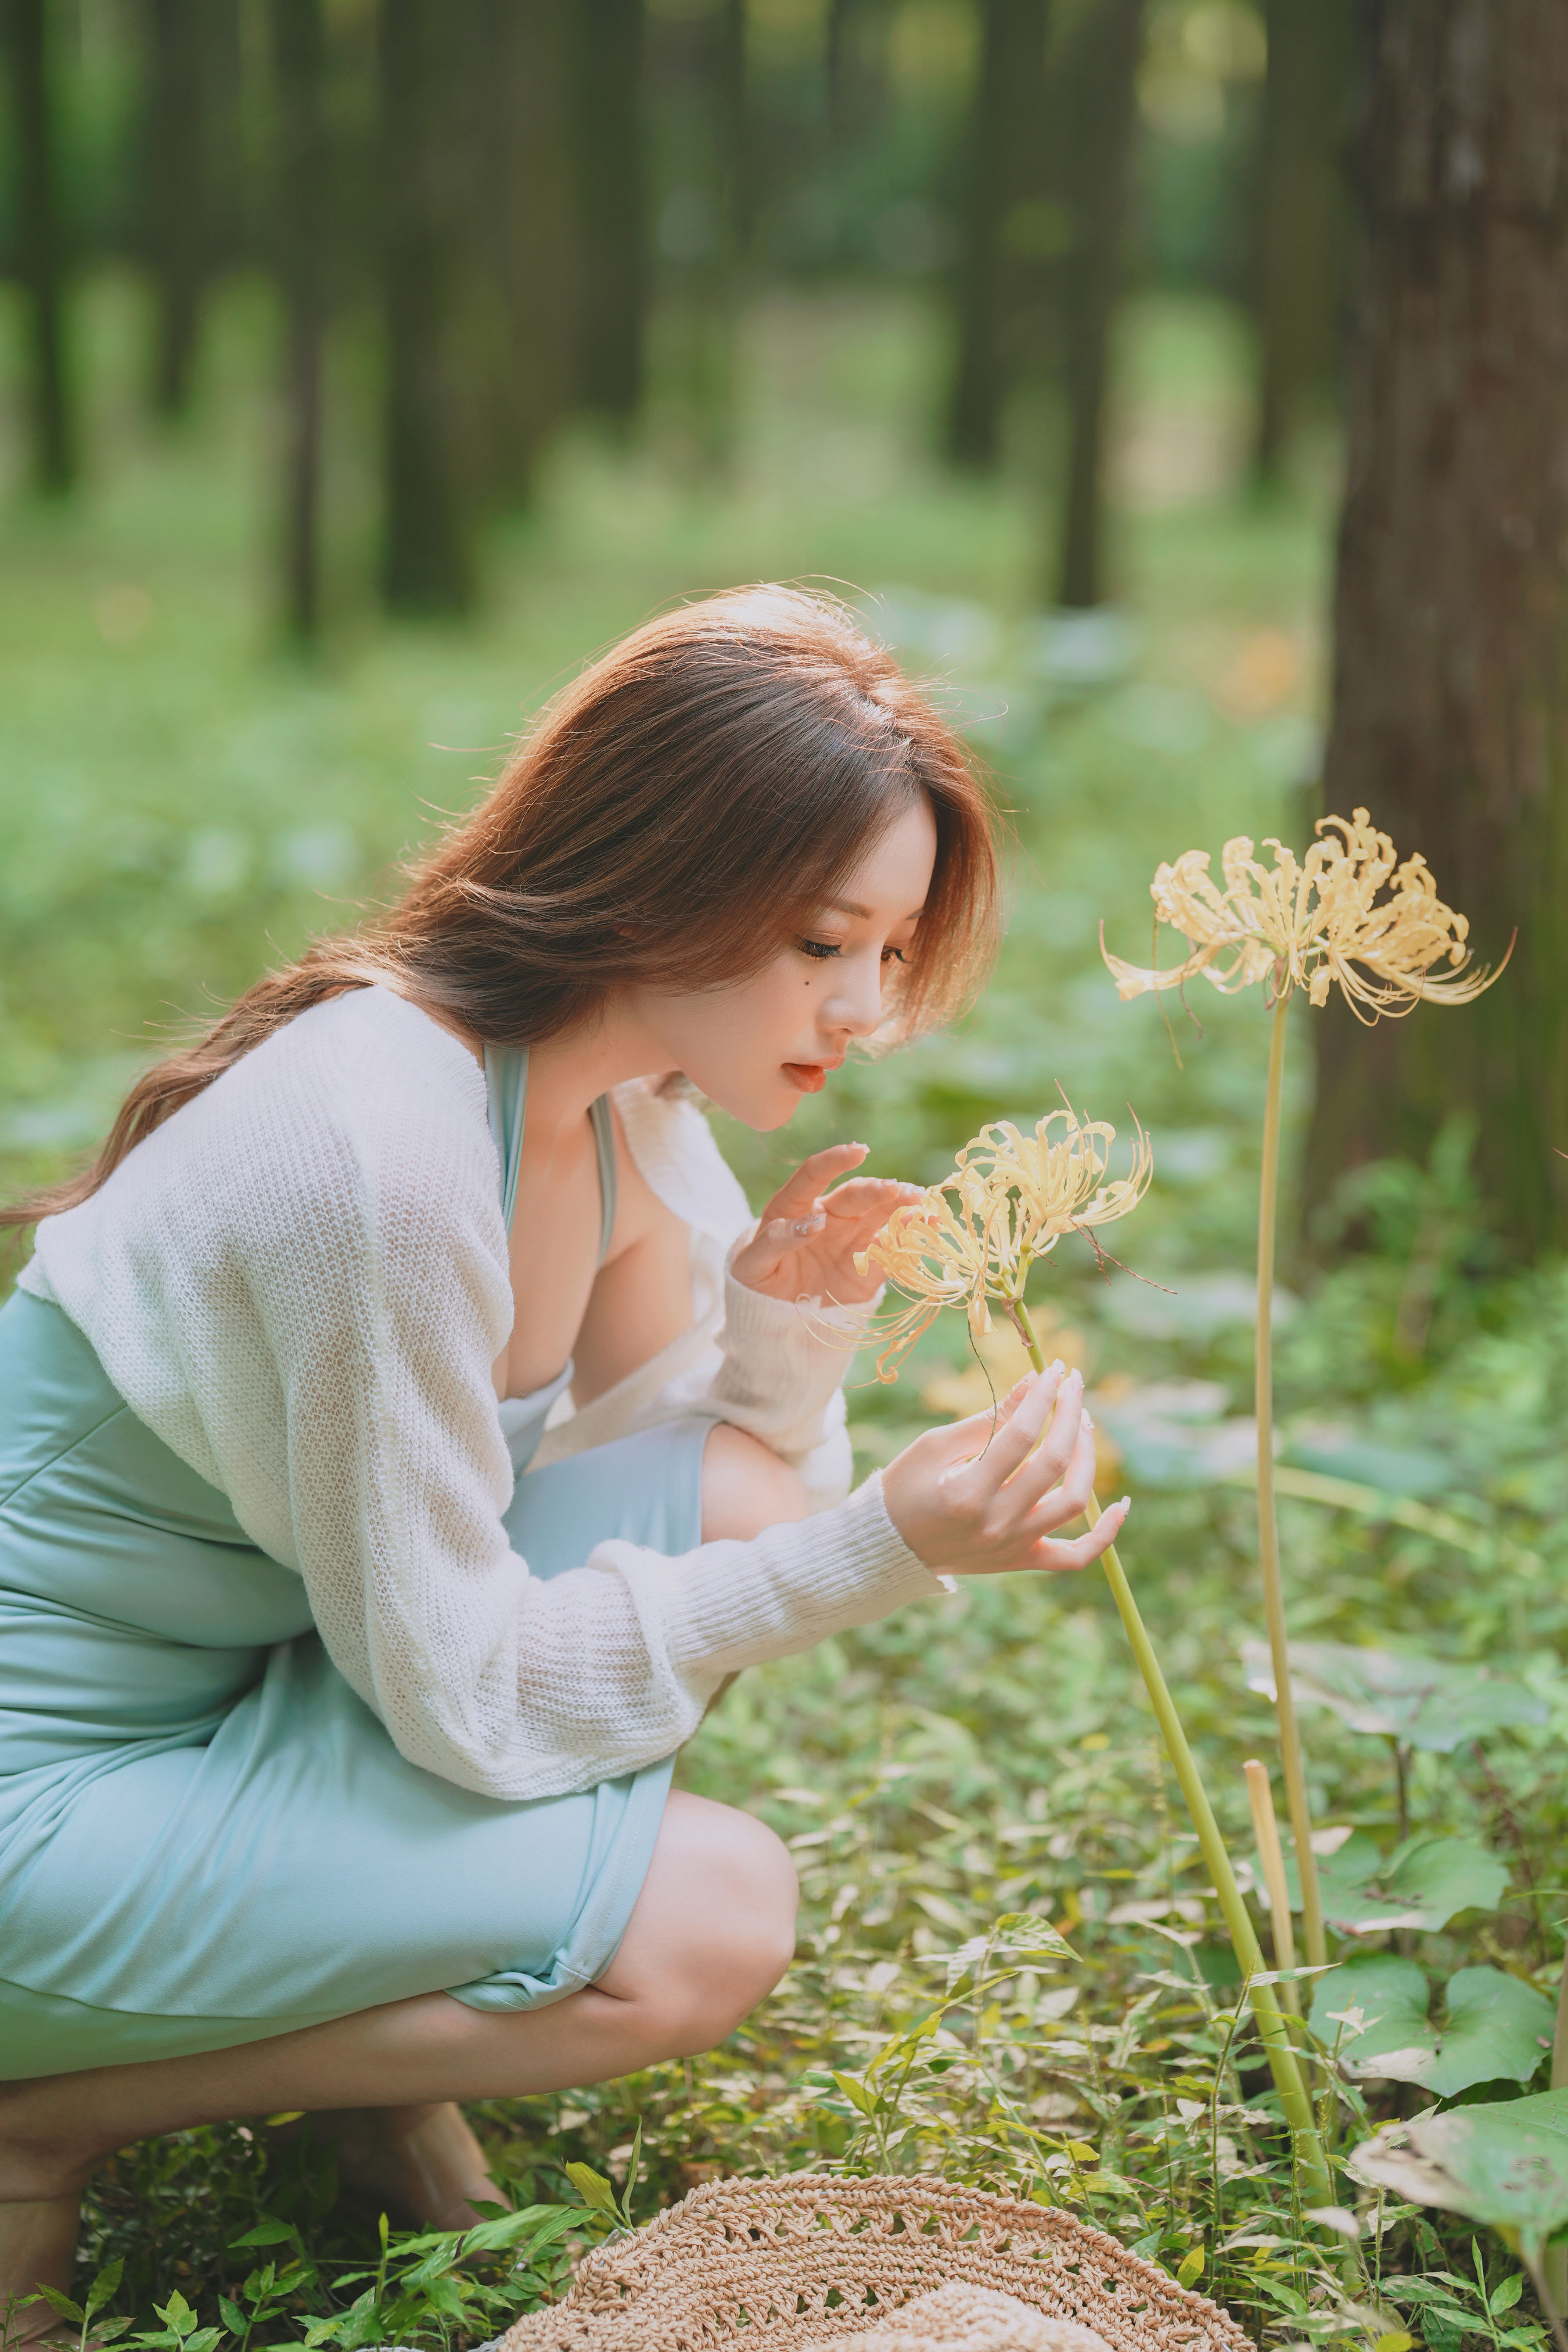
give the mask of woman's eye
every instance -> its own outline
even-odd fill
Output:
[[[906,950],[889,947],[883,950],[881,959],[883,964],[893,960],[904,965],[907,961]]]
[[[841,956],[842,950],[838,945],[802,938],[797,943],[801,952],[815,959],[825,960]]]

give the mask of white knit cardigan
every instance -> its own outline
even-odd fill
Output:
[[[252,1051],[135,1149],[89,1202],[43,1223],[21,1286],[67,1312],[133,1412],[228,1501],[248,1538],[301,1579],[331,1658],[412,1762],[464,1787],[510,1801],[580,1790],[666,1755],[689,1735],[722,1677],[940,1590],[889,1522],[876,1476],[851,1497],[840,1386],[848,1351],[814,1334],[795,1307],[747,1290],[726,1274],[727,1255],[751,1226],[745,1201],[696,1108],[633,1085],[616,1093],[628,1145],[653,1189],[690,1228],[695,1321],[671,1348],[545,1436],[541,1462],[691,1412],[755,1432],[803,1471],[818,1516],[670,1559],[618,1538],[598,1543],[582,1566],[541,1581],[511,1549],[501,1519],[515,1484],[490,1371],[512,1328],[513,1304],[484,1080],[472,1055],[440,1025],[383,987],[316,1006]]]

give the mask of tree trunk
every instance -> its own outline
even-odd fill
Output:
[[[571,406],[578,279],[574,146],[571,118],[573,94],[572,0],[480,0],[469,67],[480,168],[472,203],[472,250],[482,264],[482,282],[468,284],[470,335],[482,346],[476,439],[481,453],[482,489],[489,499],[517,509],[529,504],[542,446]]]
[[[1347,1164],[1392,1153],[1423,1155],[1445,1113],[1469,1108],[1479,1117],[1480,1179],[1514,1243],[1530,1251],[1568,1244],[1568,50],[1560,0],[1367,0],[1368,100],[1357,158],[1363,234],[1349,382],[1348,468],[1335,591],[1335,687],[1324,783],[1330,809],[1365,805],[1402,854],[1425,853],[1441,895],[1467,915],[1478,956],[1497,962],[1519,927],[1512,967],[1478,1003],[1361,1029],[1336,1005],[1314,1017],[1320,1089],[1308,1147],[1307,1197],[1321,1201]]]
[[[1267,0],[1268,58],[1258,187],[1257,310],[1260,355],[1254,472],[1263,482],[1278,479],[1305,400],[1330,385],[1335,371],[1340,338],[1345,213],[1341,148],[1349,98],[1351,34],[1345,0]]]
[[[208,260],[208,211],[205,159],[205,0],[148,0],[146,17],[150,71],[147,171],[152,257],[157,303],[152,399],[158,414],[174,418],[187,411],[193,391],[202,298]]]
[[[381,0],[380,45],[385,354],[384,530],[382,577],[384,599],[391,609],[411,614],[452,613],[467,607],[472,592],[449,354],[450,306],[458,259],[456,185],[467,163],[454,136],[453,48],[449,10],[441,0]]]
[[[1031,152],[1040,140],[1048,0],[984,0],[981,61],[971,122],[963,243],[957,289],[958,353],[948,416],[947,454],[958,465],[989,469],[995,463],[1007,373],[1005,342],[1009,273],[1005,242],[1008,216],[1031,184]]]
[[[824,110],[830,151],[837,157],[872,129],[885,113],[887,100],[886,51],[889,29],[888,0],[828,0],[823,31]]]
[[[644,342],[648,282],[647,181],[643,80],[645,0],[573,0],[576,73],[575,128],[581,267],[577,366],[579,397],[584,406],[621,424],[630,423],[640,407],[644,385]]]
[[[16,207],[18,272],[26,292],[28,326],[29,405],[33,474],[38,488],[48,495],[62,495],[77,478],[75,416],[66,339],[64,236],[59,212],[48,0],[0,0],[5,15],[17,162]]]
[[[1058,601],[1065,606],[1090,607],[1105,600],[1104,443],[1111,328],[1121,289],[1130,172],[1136,117],[1135,85],[1142,47],[1144,0],[1096,0],[1078,31],[1065,68],[1070,79],[1068,163],[1074,240],[1064,271],[1063,309],[1068,447],[1065,507],[1055,587]]]
[[[314,643],[320,629],[320,509],[322,425],[322,350],[324,331],[327,165],[322,105],[325,37],[322,0],[270,0],[270,29],[279,128],[277,214],[279,241],[279,269],[285,315],[284,619],[289,636],[303,647]]]
[[[662,137],[668,189],[660,220],[661,344],[664,353],[665,416],[676,426],[675,453],[699,477],[722,474],[733,449],[739,284],[749,230],[752,175],[747,139],[747,67],[743,7],[740,0],[722,0],[711,14],[659,26],[647,62],[651,114]]]

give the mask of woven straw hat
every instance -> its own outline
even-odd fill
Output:
[[[1100,2336],[1075,2323],[1048,2316],[1008,2294],[955,2281],[931,2294],[921,2296],[866,2332],[841,2339],[841,2352],[1110,2352]]]
[[[632,2235],[610,2241],[583,2259],[569,2294],[550,2308],[521,2317],[500,2340],[496,2352],[697,2352],[739,2340],[761,2352],[826,2344],[892,2352],[895,2345],[960,2348],[975,2335],[962,2312],[907,2307],[954,2281],[1017,2301],[1025,2312],[1092,2329],[1110,2352],[1253,2352],[1248,2339],[1226,2315],[1110,2238],[1062,2211],[930,2179],[880,2176],[859,2179],[799,2175],[774,2180],[731,2179],[706,2184]],[[992,2336],[985,2352],[1015,2352],[1005,2337]],[[1030,2337],[1018,2336],[1016,2352],[1035,2352]]]

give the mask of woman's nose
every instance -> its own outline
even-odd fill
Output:
[[[879,1026],[881,1019],[881,961],[879,953],[873,959],[844,959],[835,971],[838,984],[824,1009],[824,1019],[831,1025],[841,1027],[856,1036],[871,1034]]]

